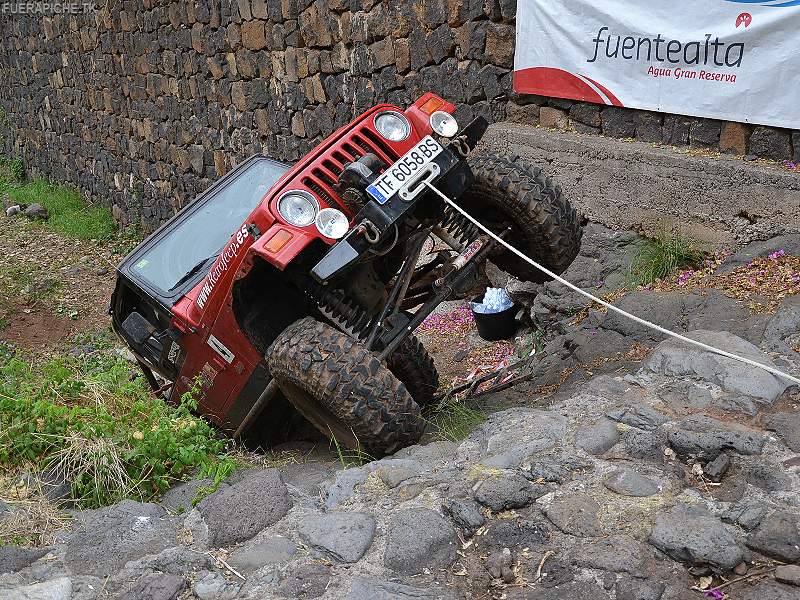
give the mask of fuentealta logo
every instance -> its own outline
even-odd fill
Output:
[[[613,60],[669,63],[673,64],[696,65],[736,68],[741,68],[747,46],[742,42],[727,43],[720,40],[719,36],[714,36],[710,33],[705,34],[705,39],[701,41],[683,41],[666,38],[660,33],[653,37],[641,37],[626,35],[612,34],[608,27],[602,26],[593,40],[594,44],[593,56],[587,59],[587,63],[593,63],[602,57]]]

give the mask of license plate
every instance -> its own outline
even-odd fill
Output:
[[[415,175],[427,165],[439,154],[443,151],[443,147],[430,136],[426,136],[381,175],[367,188],[367,192],[380,204],[384,204],[407,183],[413,180]]]

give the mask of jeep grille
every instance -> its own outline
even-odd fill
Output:
[[[346,208],[336,192],[336,185],[346,163],[353,162],[368,152],[376,155],[387,165],[391,164],[399,157],[378,134],[363,126],[343,138],[325,153],[321,162],[303,175],[302,183],[320,197],[328,205]]]

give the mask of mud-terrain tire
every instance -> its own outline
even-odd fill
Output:
[[[387,359],[387,367],[405,386],[411,396],[419,406],[423,407],[431,404],[439,385],[439,374],[434,362],[422,342],[411,333]]]
[[[490,229],[498,230],[509,224],[513,230],[506,240],[517,249],[557,274],[563,273],[578,254],[582,235],[582,228],[576,211],[563,196],[560,186],[555,185],[543,172],[541,168],[529,165],[517,157],[507,157],[488,152],[475,154],[467,158],[476,180],[457,202]],[[521,280],[541,283],[551,279],[509,251],[505,250],[490,254],[489,260],[501,269]]]
[[[401,382],[378,359],[377,355],[367,350],[357,341],[348,335],[311,317],[306,317],[292,324],[279,335],[267,350],[266,361],[271,375],[277,379],[282,391],[300,413],[326,436],[335,438],[338,443],[351,449],[359,449],[376,458],[417,442],[423,433],[424,425],[420,409]]]

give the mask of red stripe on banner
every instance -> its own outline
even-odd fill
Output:
[[[608,98],[614,106],[623,107],[623,105],[619,99],[604,86],[596,81],[589,77],[584,75],[585,79],[586,79],[592,83],[602,91]]]
[[[585,101],[600,104],[606,104],[606,100],[587,83],[571,73],[560,69],[548,67],[533,67],[513,72],[513,88],[516,93],[526,93]],[[604,87],[588,78],[595,85],[617,106],[622,106],[619,100]]]

